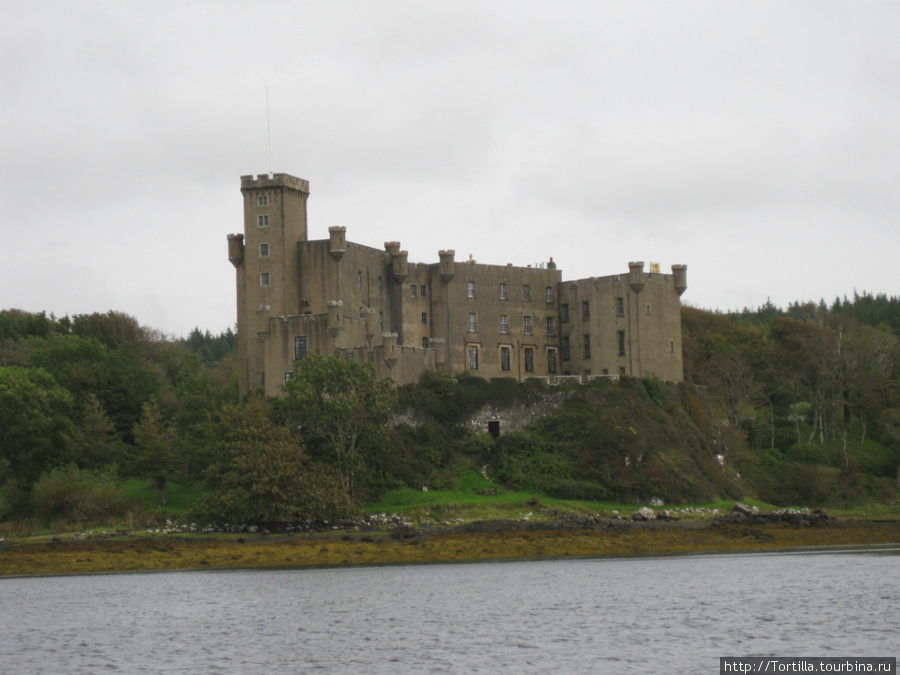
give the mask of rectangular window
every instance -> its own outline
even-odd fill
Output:
[[[420,297],[425,298],[427,297],[427,286],[425,285],[421,285],[420,290]]]
[[[570,361],[570,346],[569,337],[562,337],[562,357],[563,361]]]
[[[378,292],[381,293],[383,292],[383,279],[380,275],[378,278]]]
[[[258,227],[262,228],[265,227],[269,227],[269,214],[258,214]]]
[[[411,284],[410,287],[410,297],[414,297],[413,298],[417,297],[417,288],[416,284]]]
[[[423,312],[422,314],[421,312],[421,321],[423,325],[428,325],[428,314],[427,312]]]
[[[528,315],[523,316],[524,322],[524,333],[527,335],[533,335],[532,316]]]
[[[467,298],[475,298],[475,281],[467,281]]]
[[[508,294],[507,283],[501,282],[499,286],[499,296],[501,300],[505,300],[508,298]]]
[[[270,272],[261,272],[260,275],[260,286],[265,288],[270,286]]]
[[[269,203],[269,199],[268,195],[259,195],[257,203],[258,203],[258,207],[264,207],[268,206]]]
[[[269,258],[269,243],[259,243],[259,257],[264,258]]]
[[[623,376],[626,375],[626,368],[624,367],[620,367],[619,370],[619,374]]]
[[[429,347],[429,338],[427,337],[423,337],[422,340],[422,348],[424,349],[428,349]]]
[[[626,352],[625,331],[617,331],[618,349],[618,356],[625,356]]]
[[[591,357],[590,339],[590,335],[583,335],[583,347],[584,359],[590,359]]]
[[[509,334],[509,317],[505,314],[500,314],[500,330],[501,334]]]
[[[557,373],[557,351],[554,349],[548,349],[547,355],[548,361],[548,373]]]
[[[569,323],[569,304],[562,304],[560,308],[560,317],[562,323]]]
[[[294,360],[300,360],[306,357],[308,353],[308,338],[305,336],[294,336]]]
[[[616,297],[616,310],[617,316],[624,316],[624,298],[620,297]]]
[[[478,345],[468,345],[468,364],[469,370],[478,370],[479,365],[478,362]]]
[[[477,314],[473,312],[468,314],[468,332],[477,332]]]
[[[547,303],[554,303],[554,298],[553,287],[547,285],[545,295],[545,299]]]
[[[651,306],[648,302],[646,305],[646,314],[649,315],[651,314]]]
[[[522,294],[522,299],[527,301],[531,299],[531,292],[530,285],[523,285]]]
[[[510,356],[511,352],[510,347],[506,346],[502,346],[500,349],[501,363],[501,370],[508,373],[511,369],[511,361]]]
[[[582,304],[582,321],[589,321],[590,317],[590,307],[588,301],[584,301],[580,304]]]
[[[547,335],[552,337],[556,335],[555,318],[553,317],[547,317]]]
[[[289,381],[293,379],[295,374],[293,371],[285,371],[284,374],[284,382],[285,384]]]
[[[358,288],[362,289],[363,283],[363,273],[360,271],[358,271]]]
[[[534,372],[534,348],[525,348],[524,350],[525,372]]]

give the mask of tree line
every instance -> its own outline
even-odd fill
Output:
[[[398,388],[376,379],[371,369],[351,361],[311,355],[298,363],[281,399],[238,398],[235,331],[229,329],[217,335],[196,328],[185,338],[174,338],[140,325],[135,317],[115,311],[64,317],[13,310],[0,310],[0,518],[109,518],[128,507],[119,486],[128,476],[152,482],[164,502],[171,481],[194,483],[206,492],[193,514],[203,520],[276,522],[340,517],[397,486],[452,488],[461,474],[491,465],[492,477],[511,489],[535,489],[564,498],[637,501],[660,495],[670,500],[710,499],[749,492],[775,504],[894,499],[900,478],[900,307],[896,298],[865,294],[833,303],[793,303],[785,311],[769,303],[755,310],[724,313],[684,307],[682,317],[685,384],[671,386],[649,377],[581,388],[522,432],[494,440],[466,424],[482,406],[529,406],[550,393],[541,384],[500,379],[488,382],[465,372],[454,381],[429,372],[419,384]]]

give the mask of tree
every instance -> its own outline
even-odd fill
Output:
[[[68,454],[82,469],[99,469],[122,464],[126,455],[126,446],[99,400],[94,394],[88,394],[81,408],[81,421],[67,437],[68,443]]]
[[[333,461],[342,474],[347,489],[352,498],[356,499],[358,473],[365,467],[365,455],[379,448],[382,438],[381,433],[396,403],[396,392],[391,381],[377,379],[372,366],[334,357],[310,355],[298,362],[295,376],[284,385],[285,396],[275,402],[275,408],[281,418],[301,433],[306,442],[323,456]]]
[[[72,428],[71,416],[74,402],[71,394],[57,384],[50,374],[39,368],[14,367],[0,368],[0,484],[10,479],[28,486],[47,468],[60,461],[64,452],[66,436]]]
[[[134,428],[135,446],[135,454],[131,468],[136,475],[150,479],[154,487],[160,490],[163,505],[167,502],[167,484],[176,472],[177,459],[169,433],[161,418],[157,404],[145,404],[141,418]]]
[[[214,491],[201,500],[193,515],[206,522],[279,523],[340,518],[351,514],[351,503],[340,473],[334,468],[315,464],[310,461],[299,441],[286,426],[274,424],[268,417],[268,404],[263,400],[254,399],[244,406],[225,406],[210,424],[208,438],[218,455],[218,460],[212,468],[209,482]]]

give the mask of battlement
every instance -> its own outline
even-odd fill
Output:
[[[254,189],[278,187],[287,187],[309,195],[309,181],[283,173],[276,173],[272,175],[266,174],[260,174],[255,178],[251,175],[241,176],[241,189]]]

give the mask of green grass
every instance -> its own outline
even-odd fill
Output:
[[[388,491],[381,500],[367,504],[362,508],[369,513],[396,513],[421,520],[479,520],[497,518],[519,518],[530,512],[535,520],[541,519],[540,509],[549,508],[571,513],[627,516],[645,504],[624,504],[566,500],[549,497],[543,493],[526,491],[518,492],[507,491],[500,485],[484,477],[480,472],[470,471],[458,477],[456,490],[431,490],[425,492],[412,488],[400,488]],[[670,509],[678,509],[690,506],[696,508],[719,509],[720,513],[728,513],[734,503],[732,499],[699,504],[665,505]],[[768,510],[777,507],[752,499],[747,499],[742,502]]]
[[[152,486],[149,481],[141,479],[127,479],[121,484],[128,495],[139,502],[150,512],[163,511],[178,516],[182,516],[198,502],[208,491],[195,483],[168,483],[167,488],[167,502],[163,505],[160,490]]]

